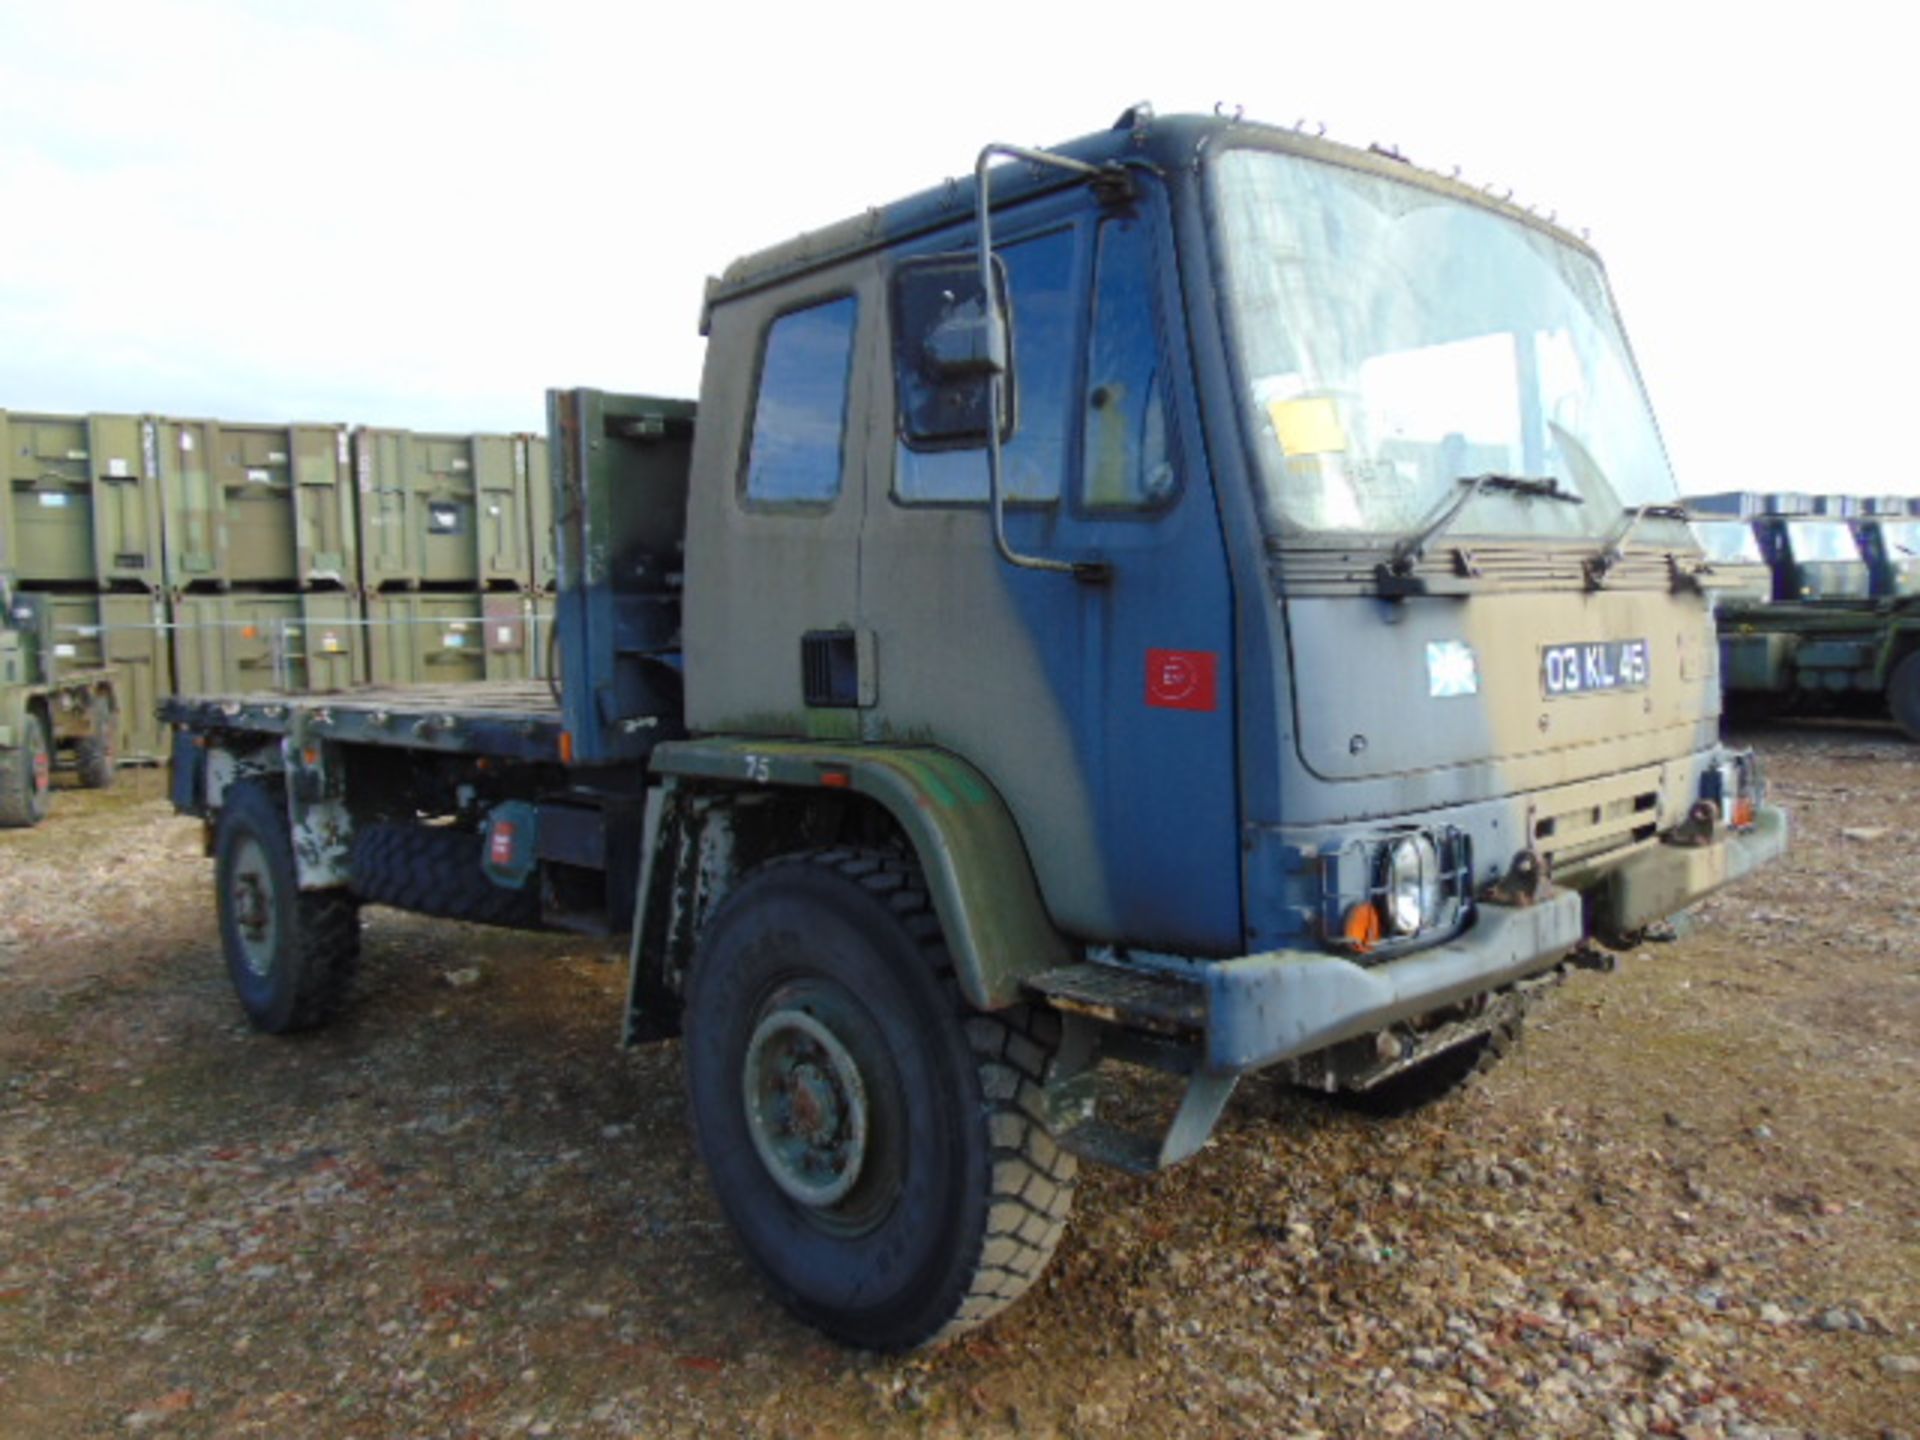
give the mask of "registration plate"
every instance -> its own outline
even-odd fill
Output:
[[[1645,689],[1649,679],[1648,644],[1643,638],[1621,641],[1577,642],[1547,646],[1542,651],[1541,677],[1543,693],[1548,698],[1606,692]]]

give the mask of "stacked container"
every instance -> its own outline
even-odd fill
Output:
[[[181,692],[336,689],[359,682],[365,677],[365,639],[357,604],[358,555],[349,435],[345,426],[242,424],[205,420],[154,420],[152,457],[164,499],[167,586],[172,594],[175,668]]]
[[[554,626],[558,573],[557,541],[553,521],[554,509],[547,438],[531,435],[523,437],[527,456],[529,540],[533,564],[533,581],[529,613],[528,642],[533,675],[543,678],[554,678]]]
[[[529,642],[530,598],[535,582],[527,436],[434,434],[369,427],[356,433],[354,458],[359,520],[359,542],[372,680],[384,684],[526,678],[533,673],[533,649]]]
[[[0,571],[11,571],[23,591],[46,595],[51,631],[46,657],[48,676],[111,665],[119,671],[121,754],[125,759],[152,760],[165,756],[165,735],[153,711],[160,699],[173,692],[162,600],[163,559],[160,493],[147,421],[128,415],[58,415],[0,411]]]

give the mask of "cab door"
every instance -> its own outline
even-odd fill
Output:
[[[993,547],[984,445],[927,445],[903,419],[873,445],[863,537],[859,609],[875,638],[877,681],[869,733],[943,745],[981,769],[1013,810],[1055,922],[1077,937],[1202,954],[1236,953],[1240,931],[1230,595],[1220,524],[1194,416],[1163,195],[1148,182],[1126,207],[1102,206],[1085,190],[1022,206],[996,218],[996,256],[1004,271],[1011,322],[1011,426],[1002,443],[1007,533],[1017,551],[1101,566],[1097,580],[1013,567]],[[897,420],[918,413],[920,336],[901,331],[901,286],[916,254],[895,256],[891,374]],[[914,253],[966,253],[967,235],[947,231]]]

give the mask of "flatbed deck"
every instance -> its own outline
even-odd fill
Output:
[[[563,724],[557,700],[545,681],[507,681],[438,685],[362,686],[339,691],[294,695],[274,692],[170,698],[159,707],[163,719],[185,730],[200,732],[244,732],[352,742],[407,749],[563,763],[562,740]]]

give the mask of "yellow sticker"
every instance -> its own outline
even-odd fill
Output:
[[[1294,456],[1339,452],[1347,449],[1347,439],[1334,402],[1326,397],[1307,397],[1270,402],[1267,408],[1270,419],[1283,451]]]

